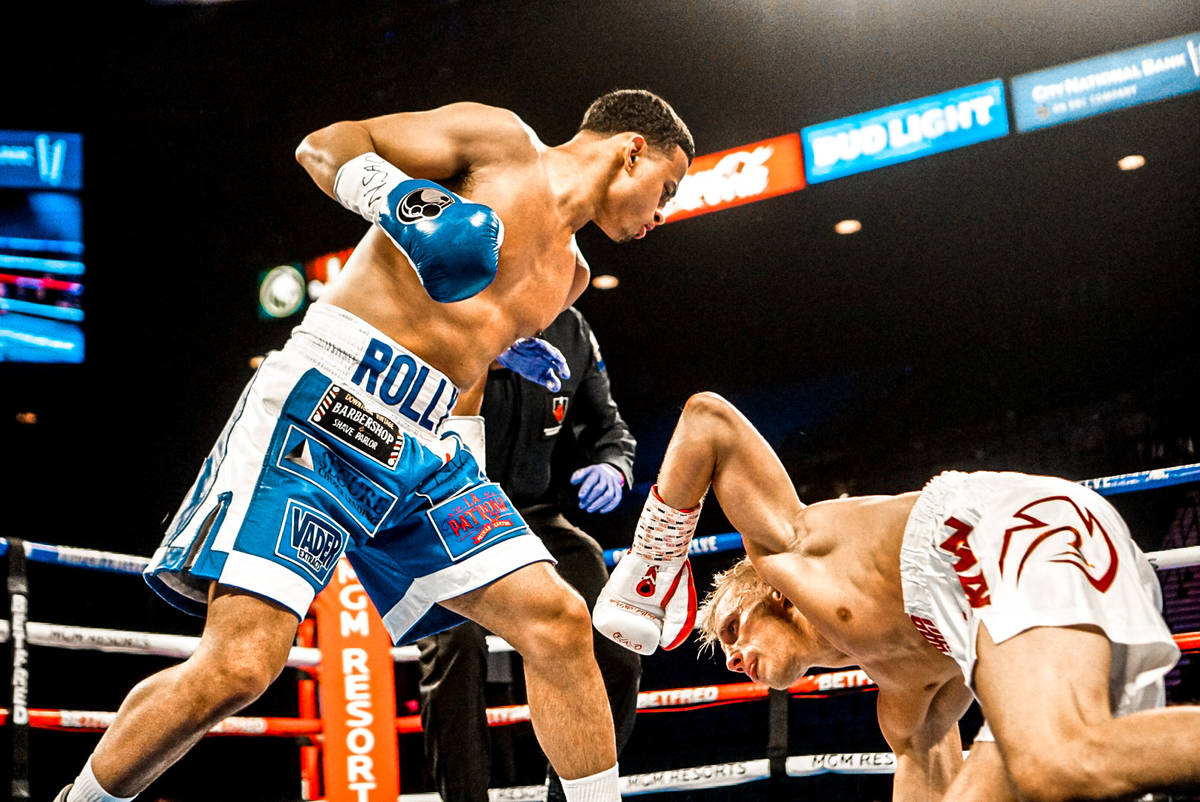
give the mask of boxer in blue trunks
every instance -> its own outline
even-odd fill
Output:
[[[323,191],[372,224],[343,269],[282,349],[269,355],[248,385],[147,570],[149,584],[175,605],[207,618],[194,656],[136,685],[74,783],[58,795],[64,802],[107,802],[135,797],[213,726],[257,698],[283,669],[300,620],[344,553],[399,644],[470,618],[506,640],[522,655],[534,729],[571,802],[617,802],[615,737],[602,681],[593,656],[590,618],[581,597],[554,572],[551,558],[475,460],[483,441],[478,419],[451,415],[463,391],[481,384],[493,359],[552,387],[565,363],[551,347],[532,338],[580,295],[590,278],[573,233],[591,221],[616,242],[642,238],[659,223],[695,152],[690,133],[667,102],[645,90],[615,90],[594,101],[573,138],[550,148],[510,111],[471,103],[332,124],[305,137],[296,158]]]

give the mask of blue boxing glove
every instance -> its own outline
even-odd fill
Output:
[[[445,303],[470,298],[491,284],[497,272],[499,252],[504,236],[503,224],[498,215],[487,206],[467,201],[434,182],[410,177],[375,153],[367,152],[349,161],[339,169],[334,182],[334,195],[342,205],[378,225],[411,262],[425,290],[433,300]]]
[[[557,348],[545,340],[534,338],[520,338],[496,359],[499,364],[528,380],[544,387],[553,393],[561,389],[562,380],[570,378],[570,371],[564,356]]]
[[[589,513],[607,513],[614,509],[621,500],[624,477],[618,469],[607,463],[597,463],[575,471],[570,478],[570,485],[581,485],[579,493],[579,508]]]

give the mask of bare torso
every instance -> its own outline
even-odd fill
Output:
[[[795,524],[796,537],[790,547],[773,551],[751,544],[748,550],[758,573],[791,600],[822,637],[848,658],[847,662],[860,665],[879,686],[925,691],[932,695],[946,683],[961,682],[961,674],[953,660],[934,649],[917,631],[904,610],[900,576],[900,549],[907,518],[919,494],[914,492],[895,496],[872,496],[824,501],[803,508]]]
[[[497,277],[490,286],[473,298],[445,305],[429,299],[406,258],[376,226],[371,228],[355,249],[342,273],[321,299],[357,315],[446,374],[460,389],[470,386],[485,373],[489,364],[519,337],[532,336],[549,324],[569,303],[579,280],[572,228],[559,214],[546,166],[546,149],[529,131],[527,138],[512,135],[490,163],[474,165],[470,173],[443,184],[469,199],[495,209],[506,227]]]

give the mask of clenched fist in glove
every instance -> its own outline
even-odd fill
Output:
[[[334,181],[334,195],[342,205],[380,227],[393,243],[409,258],[425,290],[433,300],[445,303],[462,300],[477,294],[489,285],[497,275],[499,252],[504,234],[503,224],[498,215],[488,206],[468,201],[434,182],[411,177],[376,154],[367,152],[349,161],[339,169]]]
[[[648,496],[637,525],[633,544],[613,570],[594,607],[593,622],[597,630],[615,642],[640,654],[652,654],[660,645],[668,651],[682,644],[695,625],[696,597],[688,555],[688,548],[700,514],[701,504],[690,510],[676,510],[663,502],[654,486]]]

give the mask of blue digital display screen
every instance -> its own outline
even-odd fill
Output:
[[[801,134],[808,183],[818,183],[1006,136],[1009,130],[1003,82],[999,79],[804,128]]]
[[[1017,76],[1011,81],[1015,123],[1018,131],[1025,132],[1200,90],[1200,32],[1170,39]]]
[[[0,362],[77,363],[84,361],[84,322],[83,136],[76,133],[0,130]]]

